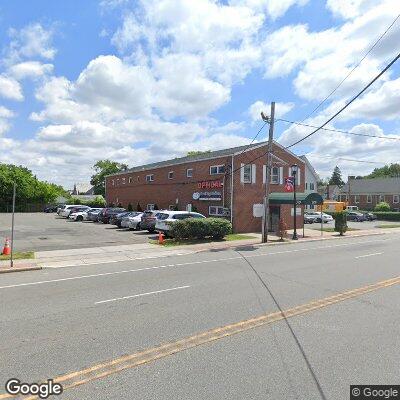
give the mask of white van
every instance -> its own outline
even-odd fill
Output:
[[[358,211],[358,206],[347,206],[346,209],[346,211]]]

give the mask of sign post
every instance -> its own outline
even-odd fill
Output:
[[[13,188],[13,192],[12,211],[12,220],[11,239],[11,245],[10,262],[10,266],[12,269],[13,265],[13,256],[14,238],[14,222],[15,206],[16,188],[16,184],[14,181]]]

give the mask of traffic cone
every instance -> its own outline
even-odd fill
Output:
[[[159,234],[159,239],[158,237],[159,244],[164,244],[164,236],[160,231]]]
[[[10,255],[11,253],[10,242],[9,238],[6,238],[3,250],[2,255]]]

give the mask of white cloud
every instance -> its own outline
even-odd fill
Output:
[[[14,112],[13,112],[5,107],[4,106],[0,106],[0,136],[2,135],[9,130],[10,126],[9,119],[15,116]]]
[[[53,72],[53,64],[46,64],[36,61],[26,61],[14,65],[9,68],[9,72],[15,79],[20,80],[26,78],[36,78]]]
[[[347,19],[353,18],[365,13],[368,9],[383,3],[383,1],[375,0],[327,0],[327,7],[334,15]]]
[[[262,110],[266,115],[270,115],[270,104],[267,104],[262,101],[256,101],[249,107],[248,112],[253,121],[260,121],[261,119],[260,115]],[[282,102],[277,102],[275,105],[275,118],[279,118],[282,117],[289,112],[294,108],[295,104],[291,102],[286,103]]]
[[[18,81],[4,74],[0,74],[0,96],[6,98],[19,101],[23,100],[22,88]]]
[[[9,36],[12,38],[8,50],[6,60],[10,66],[23,59],[35,58],[37,57],[49,60],[53,59],[56,53],[55,48],[51,45],[53,33],[52,29],[47,30],[39,23],[32,23],[19,30],[13,28],[9,30]]]

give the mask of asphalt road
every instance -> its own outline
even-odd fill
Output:
[[[14,243],[16,251],[35,251],[58,250],[77,248],[107,246],[126,244],[147,243],[149,239],[156,237],[145,231],[136,232],[118,228],[112,225],[89,222],[77,222],[59,217],[55,214],[39,213],[15,213],[15,238]],[[4,239],[11,236],[11,214],[0,213],[0,247],[4,243]]]
[[[65,399],[285,399],[348,399],[350,384],[399,384],[400,314],[400,279],[388,281],[399,276],[400,234],[392,234],[273,246],[267,248],[217,251],[168,258],[54,269],[0,276],[0,366],[0,389],[11,376],[31,383],[79,371],[73,378],[64,377],[66,386],[73,384],[60,398]],[[257,316],[270,320],[253,329],[248,323],[236,324]],[[128,363],[137,356],[121,358],[151,348],[133,367]],[[339,294],[347,293],[300,309],[295,307]],[[276,318],[278,309],[288,310],[288,319]],[[155,345],[182,340],[168,347],[154,350]],[[217,327],[226,327],[209,334],[200,334]],[[252,268],[257,271],[269,290],[263,286]],[[110,361],[115,362],[92,368],[97,364]],[[91,371],[80,371],[91,366]],[[380,282],[378,286],[367,286]]]

